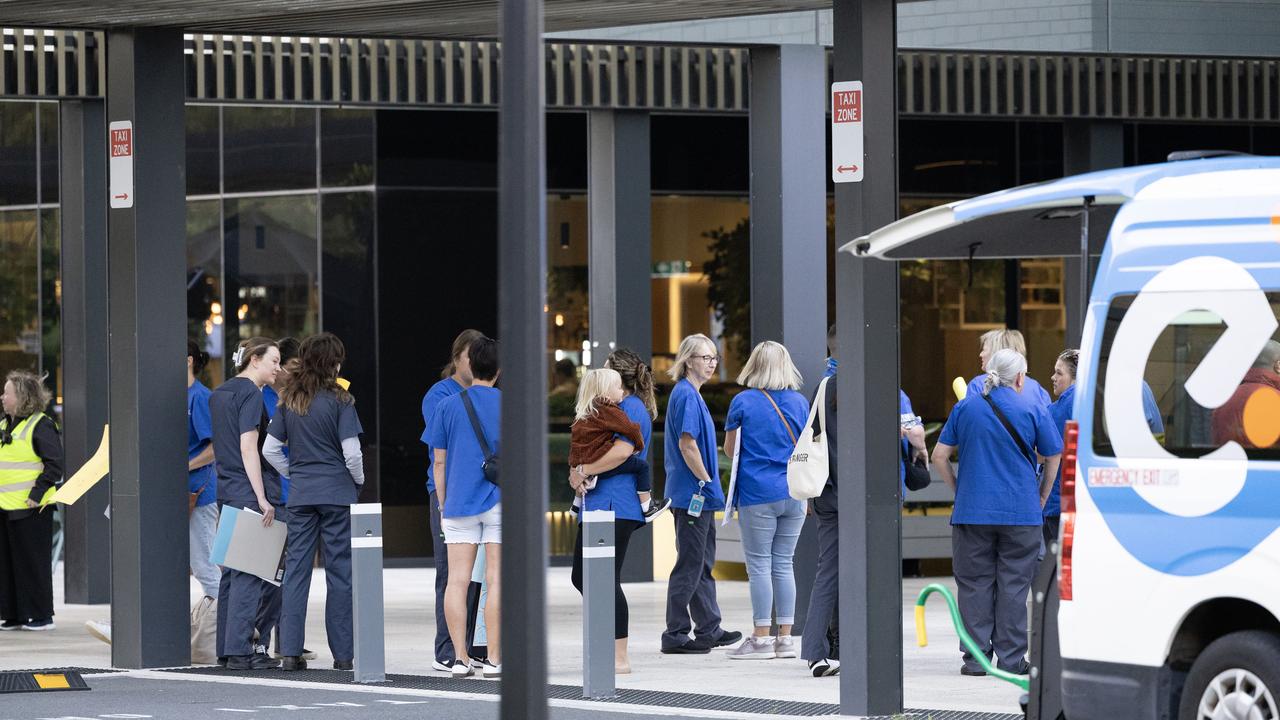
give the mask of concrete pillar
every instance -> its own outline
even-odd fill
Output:
[[[115,667],[136,668],[186,665],[190,658],[189,632],[188,549],[185,540],[188,530],[186,475],[185,340],[185,81],[182,30],[141,28],[107,33],[107,121],[132,123],[132,187],[111,192],[130,195],[131,206],[108,209],[110,401],[112,483],[112,662]]]
[[[108,352],[106,128],[105,111],[102,101],[64,101],[60,107],[60,180],[62,251],[62,335],[64,382],[63,433],[67,474],[71,475],[93,455],[101,440],[102,430],[108,419]],[[104,512],[110,500],[110,480],[108,476],[78,502],[65,508],[64,584],[66,601],[77,604],[102,604],[111,602],[110,549],[110,523]]]
[[[750,134],[751,150],[751,317],[753,345],[768,339],[780,342],[789,349],[811,392],[822,378],[826,352],[826,208],[825,89],[826,62],[825,48],[813,44],[751,48]]]
[[[650,121],[647,111],[593,111],[589,117],[589,304],[592,365],[601,368],[609,352],[616,348],[629,348],[651,364],[652,346],[651,289],[651,232]],[[632,536],[622,574],[624,582],[648,582],[653,580],[653,531],[647,526]]]
[[[898,477],[897,391],[899,386],[898,357],[898,264],[838,253],[836,274],[837,316],[841,366],[838,385],[839,427],[839,581],[841,644],[840,703],[844,716],[893,715],[902,711],[901,516]],[[864,83],[864,181],[836,184],[836,241],[841,244],[894,221],[897,216],[896,20],[894,0],[834,0],[834,82],[860,80]]]

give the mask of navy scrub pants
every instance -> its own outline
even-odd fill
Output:
[[[435,611],[436,633],[434,644],[434,660],[451,667],[456,656],[445,618],[444,605],[444,596],[448,578],[448,560],[446,544],[444,542],[440,509],[436,492],[430,492],[430,527],[432,535],[434,564],[436,569],[435,582]]]
[[[813,499],[813,509],[817,522],[817,536],[818,552],[816,569],[803,630],[801,655],[804,660],[812,662],[834,657],[829,639],[829,627],[837,621],[839,562],[837,491],[836,486],[828,481],[821,495]]]
[[[325,624],[330,651],[334,660],[353,660],[354,654],[352,602],[350,506],[346,505],[307,505],[291,507],[280,625],[280,653],[285,656],[298,656],[302,654],[313,561],[319,542],[324,561],[327,590],[325,609]]]
[[[1037,566],[1037,557],[1042,543],[1041,526],[953,524],[953,569],[958,591],[958,605],[967,630],[980,649],[989,656],[994,651],[999,669],[1014,671],[1018,669],[1028,651],[1027,597]],[[974,670],[981,669],[976,660],[961,644],[965,667]]]
[[[666,629],[661,638],[662,648],[679,647],[689,641],[689,632],[695,632],[695,642],[709,645],[718,640],[723,633],[712,571],[715,562],[716,548],[715,513],[706,509],[699,518],[690,516],[686,510],[672,508],[676,531],[677,559],[669,579],[666,615]]]
[[[281,603],[281,588],[252,575],[223,566],[219,584],[217,622],[215,643],[217,658],[241,655],[255,654],[255,644],[269,646],[271,634],[279,622]],[[288,513],[285,506],[275,506],[277,522],[288,522]],[[256,509],[255,502],[219,503],[219,513],[223,504]]]

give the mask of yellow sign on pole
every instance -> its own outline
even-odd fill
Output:
[[[109,425],[104,425],[102,436],[99,447],[92,457],[67,481],[62,485],[52,497],[50,501],[67,504],[73,504],[79,499],[109,472],[110,467],[109,458]]]

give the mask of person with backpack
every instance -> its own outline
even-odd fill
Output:
[[[934,469],[956,493],[951,520],[953,539],[953,565],[959,608],[967,630],[988,658],[994,651],[999,669],[1022,675],[1029,671],[1026,599],[1034,575],[1041,546],[1042,511],[1052,489],[1063,445],[1058,427],[1040,397],[1027,392],[1026,358],[1014,349],[1000,349],[987,360],[988,373],[981,394],[970,394],[954,407],[931,456]],[[987,674],[963,646],[964,658],[960,673],[971,677]],[[951,465],[951,457],[958,449],[960,456],[958,475]],[[1043,480],[1036,475],[1039,463],[1044,462]]]

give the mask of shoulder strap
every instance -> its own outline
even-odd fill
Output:
[[[789,423],[786,419],[776,402],[767,391],[761,389],[760,391],[766,396],[774,408],[781,420],[783,425],[791,439],[793,445],[798,441]]]
[[[468,392],[465,388],[460,394],[474,433],[477,439],[486,459],[491,458],[493,454],[485,437],[478,417]]]
[[[1033,467],[1037,466],[1034,456],[1030,451],[1024,441],[1018,434],[1015,429],[1007,418],[990,397],[989,393],[983,393],[982,396],[990,406],[1001,423],[1015,442],[1024,457],[1030,461]]]

